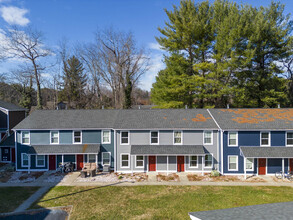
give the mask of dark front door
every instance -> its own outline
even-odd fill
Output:
[[[15,148],[11,148],[11,152],[12,160],[11,160],[14,164],[16,162],[15,157]]]
[[[56,155],[49,155],[49,170],[56,170]]]
[[[291,158],[289,162],[290,166],[289,164],[290,168],[290,172],[293,172],[293,159]]]
[[[77,170],[81,170],[83,167],[83,155],[77,155]]]
[[[266,159],[264,158],[259,158],[258,161],[258,175],[266,175]]]
[[[10,154],[10,148],[8,147],[4,147],[2,148],[1,149],[2,160],[3,162],[7,162],[11,161]]]
[[[156,171],[156,156],[149,156],[149,171]]]
[[[184,156],[177,156],[177,172],[184,172]]]

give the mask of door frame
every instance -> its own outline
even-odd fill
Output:
[[[185,156],[177,155],[176,159],[177,161],[176,160],[177,164],[176,162],[177,166],[177,172],[181,172],[185,172],[185,167],[186,169],[185,164]],[[180,164],[180,171],[178,171],[178,157],[183,157],[183,171],[181,169],[182,164]]]
[[[267,161],[268,163],[267,158],[258,158],[258,162],[257,167],[258,171],[258,175],[267,175]],[[265,174],[261,174],[259,173],[260,165],[260,160],[266,161],[265,162],[265,168],[264,166],[265,170]]]
[[[293,158],[289,158],[289,168],[290,172],[293,172]],[[291,168],[291,164],[292,162],[292,166]]]
[[[82,169],[84,166],[85,161],[84,158],[84,154],[76,154],[76,170],[82,170]],[[81,169],[78,169],[79,165],[80,160],[79,162],[78,159],[79,156],[82,156],[82,165]]]
[[[148,171],[151,172],[157,172],[157,156],[155,155],[149,155],[148,158],[148,163],[149,161],[148,167]],[[150,161],[150,157],[156,158],[155,159],[155,165],[154,163],[155,167],[155,170],[150,170],[150,165],[151,165]]]

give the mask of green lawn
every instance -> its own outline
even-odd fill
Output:
[[[0,213],[11,212],[13,211],[35,192],[40,188],[37,187],[0,187]]]
[[[71,219],[189,219],[188,212],[228,208],[267,203],[293,201],[293,188],[289,187],[239,187],[195,186],[159,186],[107,187],[100,188],[86,187],[72,187],[61,186],[53,188],[31,208],[49,207],[73,205]]]

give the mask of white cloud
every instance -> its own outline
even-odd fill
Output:
[[[152,85],[155,81],[155,79],[159,71],[165,68],[165,64],[163,62],[163,54],[152,54],[150,62],[150,66],[149,70],[145,73],[144,77],[141,79],[140,83],[140,87],[145,90],[150,91],[150,90],[152,87]]]
[[[161,46],[157,43],[149,43],[149,48],[153,50],[163,51]]]
[[[28,10],[12,6],[4,6],[0,8],[0,12],[2,17],[7,23],[11,25],[15,25],[26,26],[30,21],[29,19],[25,17],[28,12]]]

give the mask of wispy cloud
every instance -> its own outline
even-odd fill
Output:
[[[152,43],[154,42],[150,43],[149,44],[149,48],[153,50],[163,51],[161,47],[158,43]]]
[[[0,12],[2,17],[7,23],[11,25],[15,25],[26,26],[30,21],[29,19],[25,17],[28,12],[28,10],[12,6],[4,6],[0,8]]]

